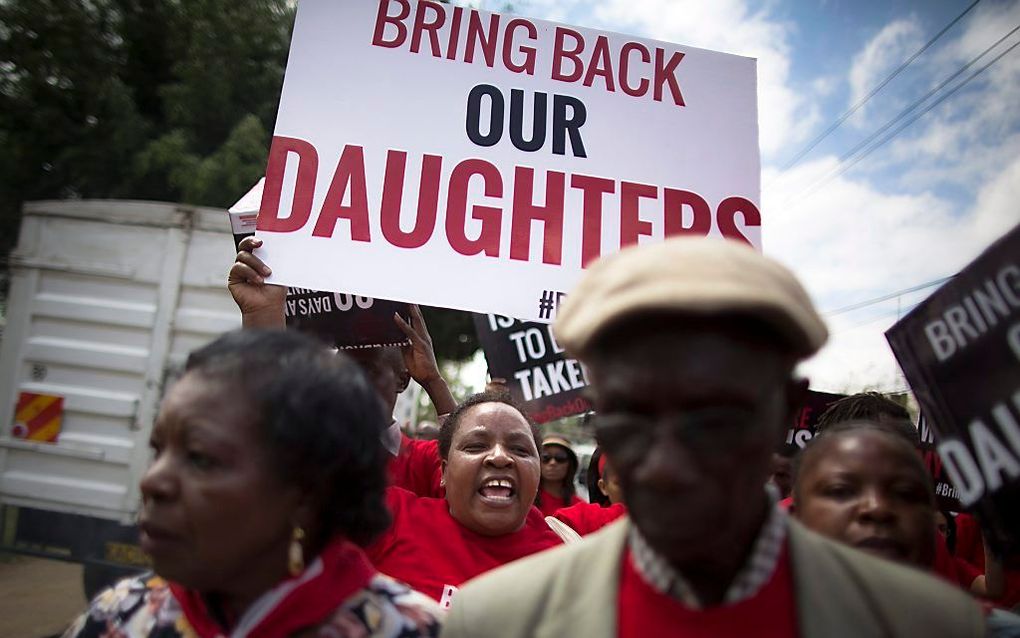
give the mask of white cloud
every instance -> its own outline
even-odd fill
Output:
[[[780,207],[792,194],[775,190],[765,195],[764,210],[769,221],[764,239],[766,253],[787,264],[796,272],[822,310],[830,310],[956,273],[1020,220],[1016,204],[1020,195],[1020,156],[994,174],[979,191],[972,205],[961,212],[949,201],[925,192],[914,194],[886,194],[863,182],[840,176],[808,199],[793,205]],[[902,389],[896,364],[882,333],[897,320],[897,308],[904,312],[934,289],[909,295],[856,312],[829,318],[832,339],[822,352],[804,367],[817,388],[841,391],[869,388]],[[836,164],[835,158],[825,158],[796,169],[810,175]]]
[[[903,161],[902,183],[907,186],[935,182],[952,183],[969,190],[997,172],[1020,153],[1020,125],[1015,106],[1020,100],[1020,51],[1013,50],[976,77],[964,88],[933,109],[892,144],[887,155],[894,161]],[[976,12],[961,34],[936,54],[929,66],[932,85],[939,83],[969,62],[1020,23],[1020,3],[990,5]],[[964,80],[1020,39],[1020,35],[1015,34],[963,73],[950,86]]]
[[[1010,164],[980,190],[971,212],[974,224],[973,232],[981,243],[989,243],[1020,222],[1020,169],[1020,155],[1016,155]]]
[[[818,77],[810,83],[813,91],[817,97],[827,97],[833,94],[838,86],[840,81],[838,78],[829,76]]]
[[[778,179],[767,169],[763,182],[774,186],[763,194],[766,252],[791,266],[804,282],[822,310],[830,310],[953,274],[970,262],[993,241],[1020,221],[1020,118],[1014,106],[1020,102],[1020,51],[1012,52],[845,175],[830,180],[806,197],[802,189],[839,166],[836,157],[826,157],[806,162]],[[883,333],[907,310],[935,290],[931,288],[867,308],[828,318],[833,337],[820,354],[803,366],[816,388],[855,392],[867,388],[902,389],[905,385]],[[1020,22],[1020,2],[981,5],[958,30],[916,62],[905,85],[869,103],[869,133],[963,65]],[[860,50],[850,72],[853,104],[919,46],[916,19],[902,19],[887,26]]]
[[[956,39],[948,49],[948,56],[962,62],[971,59],[991,44],[1010,31],[1020,20],[1020,3],[1015,1],[1009,2],[985,3],[976,11],[971,20],[967,22],[963,35]]]
[[[575,9],[587,5],[581,0],[524,0],[510,3],[514,8],[516,13],[531,16],[537,18],[559,22],[569,22],[568,18]],[[488,0],[484,8],[491,10],[496,10],[494,0]]]
[[[860,52],[854,56],[848,78],[851,89],[848,108],[856,104],[882,82],[890,73],[919,48],[921,30],[916,18],[897,20],[888,24],[866,44]],[[859,125],[870,123],[864,116],[868,106],[863,106],[850,121]]]

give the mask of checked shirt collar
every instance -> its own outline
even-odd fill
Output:
[[[770,512],[760,531],[748,560],[739,571],[724,596],[723,605],[734,604],[753,597],[769,580],[775,571],[787,534],[787,514],[777,506],[774,491],[768,490],[771,503]],[[651,548],[635,526],[631,526],[628,541],[629,549],[637,572],[645,582],[659,592],[675,598],[692,609],[701,609],[705,607],[682,575],[663,557]]]

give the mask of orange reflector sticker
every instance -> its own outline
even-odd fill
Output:
[[[34,441],[56,443],[61,429],[63,410],[63,397],[58,396],[21,392],[16,406],[14,423],[11,434],[13,438],[17,438]]]

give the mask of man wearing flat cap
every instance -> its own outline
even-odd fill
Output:
[[[558,342],[587,365],[596,408],[596,438],[617,470],[630,516],[579,542],[526,559],[481,577],[460,590],[443,636],[538,636],[631,637],[660,636],[892,637],[985,635],[980,608],[963,594],[924,575],[824,540],[786,517],[766,488],[772,452],[782,440],[808,384],[794,376],[795,365],[821,348],[828,333],[805,291],[788,270],[744,245],[725,240],[678,238],[654,245],[628,248],[593,265],[562,307],[554,327]]]

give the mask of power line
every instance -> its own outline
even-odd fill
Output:
[[[880,296],[828,311],[821,313],[825,316],[829,317],[834,316],[894,299],[903,295],[915,292],[941,284],[953,279],[955,275],[950,276],[930,281]]]
[[[920,301],[901,309],[891,312],[887,312],[871,318],[834,331],[831,333],[833,336],[847,332],[891,318],[898,315],[908,313],[924,301]]]
[[[924,109],[909,119],[891,133],[879,140],[851,161],[841,161],[834,173],[827,174],[797,195],[786,200],[784,207],[796,199],[802,199],[815,192],[819,188],[848,171],[873,152],[891,140],[908,127],[958,91],[982,73],[1020,45],[1020,41],[1018,41],[951,89],[939,97]]]
[[[844,113],[831,125],[804,148],[781,169],[782,173],[789,170],[824,139],[838,128],[844,121],[850,117],[925,51],[929,48],[978,4],[982,0],[975,0],[948,24],[919,49],[865,96]]]
[[[840,158],[841,163],[852,157],[864,147],[933,96],[1003,42],[1020,29],[1019,24],[1010,31],[939,84],[922,97],[914,102],[907,108],[902,111],[894,118],[888,122]]]

